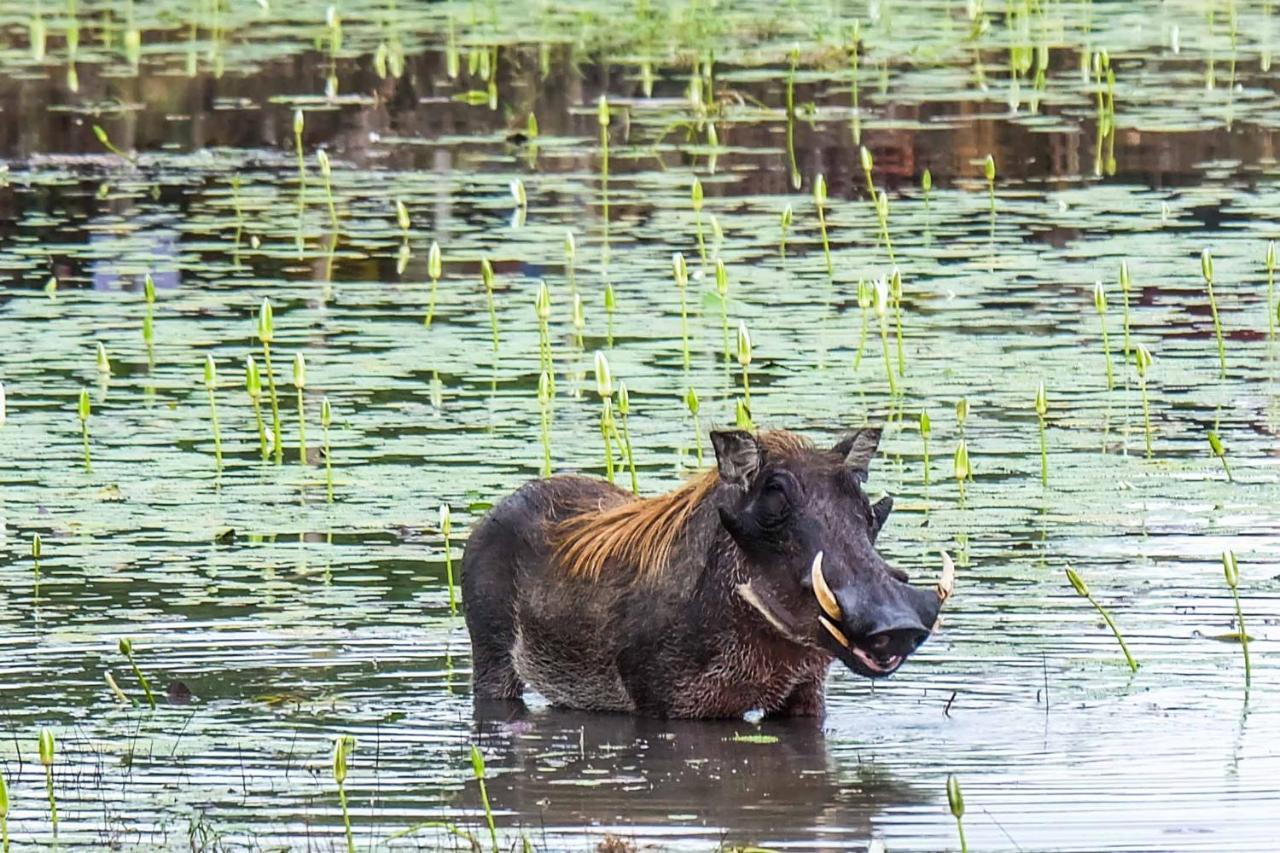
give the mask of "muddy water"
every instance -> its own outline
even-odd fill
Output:
[[[951,772],[966,792],[965,830],[973,850],[1269,850],[1280,827],[1276,626],[1280,616],[1277,346],[1269,336],[1266,243],[1280,232],[1273,16],[1260,4],[1016,4],[970,17],[960,3],[642,8],[342,5],[338,40],[321,3],[289,7],[81,3],[70,51],[71,9],[3,5],[0,369],[8,412],[0,433],[0,727],[14,842],[53,844],[35,736],[46,725],[58,735],[53,774],[62,846],[342,849],[346,843],[329,758],[335,734],[358,738],[346,786],[359,847],[491,847],[469,751],[480,747],[501,848],[592,849],[609,833],[657,849],[859,849],[878,837],[892,850],[959,849],[944,789]],[[697,466],[697,429],[733,423],[741,371],[724,360],[726,333],[745,321],[753,336],[752,415],[823,441],[866,421],[887,425],[870,488],[898,501],[882,549],[922,583],[936,576],[940,548],[957,554],[961,578],[944,627],[895,678],[876,684],[833,670],[825,721],[678,723],[560,712],[531,696],[526,708],[473,707],[466,630],[450,612],[439,505],[453,508],[453,563],[473,519],[540,468],[539,345],[533,302],[540,278],[549,284],[556,391],[549,433],[555,470],[602,472],[592,360],[601,349],[632,394],[631,431],[642,492],[666,490]],[[902,282],[903,370],[890,394],[875,313],[861,355],[857,282],[892,272],[858,160],[858,143],[871,150]],[[264,463],[243,375],[263,297],[275,306],[274,362],[284,434],[283,464]],[[1237,554],[1254,676],[1249,692],[1221,562],[1224,549]],[[1120,261],[1130,264],[1130,344],[1148,347],[1149,459],[1139,378],[1124,350]],[[1132,675],[1101,619],[1065,580],[1071,565],[1114,615],[1141,667]],[[104,675],[142,704],[140,685],[116,646],[124,636],[161,699],[157,711],[119,705]],[[672,251],[690,258],[689,368],[685,368]],[[828,277],[811,194],[816,173],[826,176],[833,275]],[[1199,254],[1211,248],[1227,369],[1222,374]],[[213,355],[224,467],[217,472],[202,364]],[[294,354],[306,356],[307,463],[300,464]],[[953,475],[961,397],[973,477],[962,500]],[[606,195],[595,102],[603,93],[613,105]],[[1114,388],[1108,389],[1094,281],[1104,281]],[[320,406],[330,400],[334,503],[327,502]],[[1035,390],[1046,385],[1048,486],[1042,486]],[[435,240],[445,257],[431,323],[428,248]],[[704,187],[702,264],[689,188],[695,174]],[[479,261],[493,261],[497,350]],[[155,281],[152,344],[143,339],[145,274]],[[1222,435],[1234,482],[1208,450],[1207,430]],[[88,390],[90,472],[75,406]],[[294,109],[303,111],[304,185],[294,151]],[[330,159],[335,228],[316,151]],[[714,257],[728,269],[728,301],[715,294]],[[702,400],[696,425],[681,400],[690,386]],[[982,160],[996,161],[993,215]],[[521,216],[509,185],[519,177],[529,198]],[[565,266],[565,231],[576,235],[572,279]],[[573,325],[571,288],[583,297],[584,326]],[[888,362],[897,370],[896,322],[889,317]],[[782,251],[780,217],[789,203],[794,216]],[[848,49],[855,20],[860,36],[856,72]],[[1115,83],[1092,65],[1105,48]],[[927,457],[918,422],[931,418]]]

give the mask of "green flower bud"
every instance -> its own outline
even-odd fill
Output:
[[[516,178],[511,181],[509,186],[511,194],[517,206],[522,208],[527,206],[527,197],[525,187],[521,178]]]
[[[1071,585],[1077,594],[1086,598],[1090,598],[1090,592],[1082,577],[1075,571],[1069,567],[1066,570],[1067,577]]]
[[[1225,449],[1218,433],[1213,430],[1209,430],[1207,434],[1207,439],[1213,453],[1220,458],[1225,455]]]
[[[42,549],[42,540],[40,535],[38,532],[33,534],[31,544],[30,552],[33,559],[38,559],[41,557]]]
[[[700,407],[699,399],[695,389],[691,386],[686,389],[684,397],[684,401],[690,413],[694,416],[698,415]]]
[[[1045,387],[1042,381],[1038,387],[1035,398],[1035,406],[1037,414],[1042,418],[1046,416],[1048,407]]]
[[[83,422],[87,421],[90,415],[90,397],[87,389],[83,389],[80,393],[78,405],[78,411],[79,419]]]
[[[402,200],[396,199],[396,206],[397,221],[400,229],[405,232],[409,230],[411,223],[409,213],[406,206]]]
[[[1277,255],[1276,244],[1274,240],[1268,242],[1265,262],[1267,271],[1272,272],[1276,269],[1276,259]]]
[[[931,191],[933,182],[931,172],[927,167],[923,173],[921,179],[921,184],[923,191],[927,194]]]
[[[301,136],[304,128],[304,115],[301,109],[295,109],[293,121],[293,131],[296,136]]]
[[[251,401],[255,402],[260,398],[262,390],[259,371],[255,361],[252,355],[246,357],[245,380],[246,389]]]
[[[552,386],[550,374],[545,370],[540,373],[537,394],[538,400],[541,405],[545,406],[550,403],[552,396]]]
[[[438,281],[442,274],[442,255],[440,247],[438,243],[433,241],[430,248],[428,258],[428,271],[429,277],[433,280]]]
[[[545,280],[539,282],[539,286],[537,294],[535,298],[535,310],[537,318],[541,321],[545,321],[549,320],[551,312],[551,297]]]
[[[750,336],[746,325],[744,321],[740,321],[737,334],[737,359],[740,365],[744,368],[750,365],[752,358],[752,346]]]
[[[972,472],[966,442],[962,440],[958,445],[955,452],[953,462],[954,478],[959,481],[963,481],[971,478]]]
[[[326,152],[323,149],[316,152],[316,157],[320,171],[323,177],[327,179],[331,176],[331,166]]]
[[[969,405],[966,398],[963,397],[958,399],[955,406],[957,423],[962,426],[965,424],[969,411]]]
[[[611,118],[609,105],[605,95],[601,95],[598,100],[597,115],[598,125],[603,128],[607,128],[610,123]]]
[[[122,656],[129,658],[131,657],[133,652],[131,640],[132,639],[121,637],[118,642],[118,649]]]
[[[992,155],[988,154],[984,162],[984,173],[988,182],[994,182],[996,175],[996,167],[994,159]]]
[[[919,427],[922,436],[927,439],[931,434],[931,420],[927,412],[922,411],[919,418]]]
[[[1225,580],[1230,589],[1234,590],[1238,589],[1239,575],[1237,559],[1232,551],[1228,550],[1223,552],[1222,559]]]
[[[565,255],[571,265],[576,257],[576,241],[572,230],[566,230],[565,235]]]
[[[597,393],[602,399],[611,398],[613,393],[613,384],[608,360],[602,351],[597,351],[595,358],[595,370]]]
[[[1213,260],[1209,248],[1202,249],[1201,262],[1202,275],[1206,282],[1212,283],[1213,279]]]
[[[97,342],[96,367],[99,373],[108,376],[112,373],[109,357],[104,345],[100,342]]]
[[[873,168],[873,161],[872,154],[866,146],[860,146],[860,154],[861,164],[864,172],[870,173]]]
[[[727,269],[722,259],[716,258],[715,276],[716,288],[718,294],[722,299],[727,296],[728,288],[728,282]]]
[[[451,510],[448,504],[442,504],[439,509],[439,523],[442,534],[447,537],[451,534]]]
[[[703,204],[704,194],[702,185],[699,179],[695,176],[691,188],[691,201],[695,213],[701,212]]]
[[[206,354],[206,358],[204,366],[204,379],[205,385],[208,390],[215,390],[217,382],[216,364],[211,354]]]
[[[946,785],[948,802],[952,816],[958,819],[963,817],[965,810],[963,797],[959,781],[953,774],[949,774]]]
[[[688,273],[686,261],[682,253],[678,252],[672,254],[672,260],[673,272],[677,286],[681,289],[686,289],[688,282]]]
[[[354,738],[348,735],[343,735],[335,738],[333,757],[333,776],[336,784],[343,785],[347,776],[349,755],[355,744]]]
[[[155,300],[155,289],[154,282],[150,273],[144,275],[144,296],[147,304],[154,304]]]
[[[1145,377],[1147,370],[1153,362],[1153,357],[1143,344],[1138,344],[1134,352],[1135,362],[1139,375]]]
[[[1104,287],[1101,281],[1099,280],[1095,282],[1094,293],[1094,301],[1096,312],[1100,314],[1105,314],[1107,307],[1107,301]]]
[[[38,751],[40,760],[43,766],[47,768],[52,766],[54,760],[55,750],[55,738],[52,730],[47,727],[43,727],[39,733],[38,744]]]
[[[323,428],[327,429],[331,426],[332,420],[331,404],[327,396],[322,399],[321,410],[321,423]]]
[[[1123,292],[1127,294],[1130,290],[1131,284],[1131,280],[1129,268],[1126,260],[1121,262],[1119,277],[1120,286]]]
[[[258,336],[261,343],[269,343],[273,341],[274,334],[273,311],[269,299],[264,298],[261,304],[258,319]]]
[[[827,200],[827,185],[823,175],[820,172],[815,178],[813,191],[815,203],[820,207],[824,206]]]
[[[625,381],[620,381],[618,387],[618,408],[621,415],[626,416],[630,413],[629,394]]]
[[[870,308],[873,302],[874,296],[874,288],[872,284],[865,279],[860,278],[857,285],[857,301],[860,308],[864,310]]]

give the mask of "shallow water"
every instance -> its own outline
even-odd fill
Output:
[[[359,846],[468,847],[434,822],[454,824],[490,846],[469,749],[481,747],[501,846],[592,850],[608,832],[657,849],[860,849],[877,836],[892,850],[958,849],[944,779],[962,781],[971,850],[1269,850],[1280,827],[1276,630],[1280,617],[1277,346],[1269,337],[1265,245],[1279,230],[1274,13],[1262,4],[1047,4],[990,8],[977,26],[961,4],[883,3],[644,7],[343,4],[337,53],[323,4],[169,7],[82,2],[74,64],[67,46],[68,7],[44,7],[45,55],[33,56],[31,6],[0,2],[0,153],[7,168],[0,194],[0,373],[8,415],[0,431],[0,726],[14,842],[53,844],[35,735],[43,724],[57,732],[58,843],[220,849],[345,847],[329,760],[334,735],[357,736],[347,787]],[[870,487],[898,501],[881,549],[922,583],[937,576],[939,548],[958,554],[959,582],[942,630],[893,679],[875,684],[833,670],[824,723],[660,722],[554,711],[532,697],[525,711],[472,707],[466,628],[450,613],[438,506],[453,507],[455,565],[471,521],[541,467],[535,291],[548,282],[556,389],[550,435],[555,469],[601,473],[593,353],[602,349],[631,393],[630,427],[642,491],[666,490],[696,466],[696,427],[732,424],[742,376],[722,354],[740,320],[752,331],[752,415],[825,441],[864,421],[887,424]],[[857,281],[890,273],[854,140],[872,151],[903,286],[904,375],[890,395],[875,316],[860,364]],[[274,365],[286,442],[283,464],[263,463],[242,374],[263,297],[275,306]],[[126,635],[157,692],[185,683],[195,699],[149,711],[117,705],[104,674],[141,702],[141,690],[115,645]],[[1139,377],[1124,357],[1118,266],[1129,261],[1132,341],[1148,348],[1153,456],[1146,458]],[[1070,565],[1112,611],[1142,668],[1132,676],[1103,622],[1064,579]],[[1254,676],[1248,694],[1221,552],[1237,554]],[[1100,119],[1088,55],[1105,47],[1115,74],[1114,135]],[[225,469],[216,474],[202,362],[215,357]],[[1211,247],[1227,363],[1222,379],[1199,256]],[[672,251],[689,258],[690,366],[685,370]],[[299,464],[292,357],[305,353],[308,464]],[[834,276],[827,275],[811,193],[815,174],[825,174]],[[952,475],[960,397],[974,476],[962,502]],[[613,104],[606,220],[595,103],[601,93]],[[1108,392],[1093,282],[1105,281],[1116,388]],[[585,328],[573,328],[564,232],[573,231]],[[1049,487],[1042,487],[1034,394],[1046,384]],[[319,405],[329,398],[335,502],[327,503]],[[442,246],[445,268],[429,329],[428,247]],[[479,269],[482,256],[494,263],[497,352]],[[85,472],[77,397],[89,389],[91,472]],[[689,189],[697,174],[705,189],[703,265]],[[691,102],[691,65],[712,56],[714,80]],[[143,341],[145,274],[155,279],[153,346]],[[862,35],[855,110],[847,34],[857,20]],[[304,111],[305,190],[293,149],[293,109]],[[316,151],[331,159],[337,244]],[[716,255],[730,273],[724,321],[713,286]],[[791,49],[797,49],[791,146],[785,104]],[[1215,427],[1227,446],[1232,483],[1205,441]],[[917,418],[930,413],[929,486]],[[981,161],[997,162],[993,218]],[[778,225],[785,204],[795,212],[784,255]],[[688,386],[702,399],[696,426],[681,400]],[[519,217],[509,185],[519,177],[529,202]],[[109,350],[110,378],[95,368],[96,342]],[[1039,45],[1049,48],[1045,81],[1036,94]],[[396,198],[412,219],[406,239],[396,222]],[[520,139],[532,110],[541,134]],[[103,149],[95,123],[125,155]]]

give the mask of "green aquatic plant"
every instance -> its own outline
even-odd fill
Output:
[[[304,404],[304,396],[306,385],[306,366],[305,359],[302,353],[298,351],[295,355],[292,367],[292,377],[296,392],[296,401],[298,416],[299,440],[299,464],[306,464],[307,457],[306,422]]]
[[[992,155],[988,154],[985,159],[983,166],[988,188],[990,213],[993,223],[996,215],[996,198],[995,193],[996,165]]]
[[[495,285],[493,268],[488,258],[481,258],[481,266],[482,282],[486,292],[487,305],[490,320],[493,352],[497,353],[499,346],[499,335],[494,292]]]
[[[679,293],[680,303],[681,327],[683,366],[687,372],[691,363],[688,328],[687,289],[689,277],[686,261],[682,253],[676,252],[672,257],[673,276]]]
[[[51,825],[54,838],[56,839],[58,834],[58,812],[55,793],[53,769],[56,746],[54,733],[49,727],[42,727],[39,733],[38,740],[38,751],[39,759],[44,769]]]
[[[446,571],[446,578],[449,608],[451,616],[457,613],[457,603],[453,573],[451,539],[452,523],[451,509],[447,503],[440,506],[439,513],[439,524],[442,536]]]
[[[825,208],[827,201],[827,186],[824,176],[820,173],[815,176],[813,194],[823,248],[826,269],[829,276],[833,274],[833,266],[828,235]]]
[[[967,844],[964,833],[963,822],[965,807],[962,791],[957,777],[953,774],[948,774],[946,785],[947,798],[950,812],[956,823],[961,853],[967,853]]]
[[[278,397],[273,366],[271,360],[271,344],[274,339],[274,331],[273,310],[269,299],[264,298],[261,304],[258,317],[257,334],[262,347],[272,415],[273,441],[274,454],[276,463],[281,464],[283,460],[283,439]]]
[[[1222,560],[1225,580],[1231,592],[1234,604],[1237,627],[1237,632],[1241,646],[1244,663],[1246,692],[1251,686],[1251,663],[1249,649],[1250,639],[1244,622],[1238,589],[1239,583],[1239,574],[1238,563],[1233,551],[1228,550],[1223,553]]]
[[[600,424],[600,430],[604,445],[604,457],[606,476],[608,483],[614,483],[614,472],[612,438],[614,427],[612,406],[613,384],[608,360],[602,351],[596,351],[594,364],[597,393],[600,398],[602,406]]]
[[[576,276],[576,241],[572,230],[566,230],[564,243],[565,265],[565,274],[569,286],[571,303],[578,295]]]
[[[262,391],[260,375],[256,362],[251,354],[246,356],[245,385],[254,415],[260,444],[260,456],[265,461],[269,456],[269,446],[261,406],[261,399]]]
[[[539,329],[539,347],[540,369],[550,375],[554,376],[554,372],[550,331],[551,301],[550,292],[545,281],[540,281],[534,304],[536,317]]]
[[[10,845],[8,822],[10,803],[8,785],[4,774],[0,771],[0,853],[9,853]]]
[[[476,746],[472,745],[470,751],[470,755],[474,778],[477,783],[490,837],[492,849],[495,853],[499,850],[494,816],[487,790],[485,764],[482,753]]]
[[[1130,336],[1130,292],[1132,284],[1130,271],[1127,260],[1121,262],[1119,274],[1119,282],[1122,298],[1123,348],[1124,361],[1128,362],[1132,350]]]
[[[300,209],[303,203],[301,199],[305,198],[307,179],[303,142],[303,135],[305,124],[304,112],[299,108],[294,111],[292,127],[295,145],[295,152],[298,168],[299,177]]]
[[[930,169],[925,168],[921,176],[921,185],[924,205],[925,227],[926,235],[928,235],[930,230],[930,206],[933,183],[932,177]]]
[[[1220,377],[1225,379],[1227,374],[1223,333],[1214,290],[1214,268],[1213,261],[1209,248],[1204,248],[1201,255],[1201,271],[1206,285],[1217,345],[1220,369]]]
[[[332,503],[334,499],[334,485],[332,467],[332,458],[330,438],[330,430],[332,418],[332,413],[329,399],[326,395],[322,398],[321,409],[321,418],[324,460],[325,464],[326,488],[327,502]]]
[[[702,215],[704,196],[703,187],[699,179],[695,175],[691,187],[691,203],[694,214],[696,237],[701,265],[704,269],[708,259],[706,250]]]
[[[1068,566],[1066,573],[1068,579],[1075,592],[1089,602],[1099,614],[1112,632],[1120,647],[1130,670],[1135,673],[1140,666],[1131,654],[1125,641],[1112,617],[1105,607],[1094,597],[1083,579],[1076,571]]]
[[[729,330],[727,316],[729,282],[727,268],[722,259],[717,258],[715,265],[715,286],[720,308],[723,344],[723,356],[726,363],[730,361]]]
[[[737,398],[735,406],[735,426],[741,430],[752,431],[756,429],[748,406],[742,398]]]
[[[782,211],[780,217],[780,229],[779,246],[780,258],[785,261],[788,236],[793,220],[793,209],[791,204],[787,202]]]
[[[931,433],[931,419],[926,411],[921,411],[919,418],[919,428],[922,439],[923,447],[923,479],[924,485],[928,486],[930,481],[929,441]]]
[[[891,363],[888,333],[887,317],[889,298],[889,286],[885,277],[881,276],[875,283],[875,312],[877,317],[882,345],[883,358],[890,394],[896,396],[897,388]]]
[[[154,306],[156,297],[154,284],[151,274],[147,273],[144,277],[144,289],[145,311],[142,326],[142,335],[148,358],[149,365],[154,363],[154,352],[153,348],[154,340]]]
[[[431,327],[435,311],[439,282],[442,275],[442,253],[438,242],[433,241],[428,254],[428,275],[431,281],[427,311],[424,320],[424,324],[427,328]]]
[[[1107,390],[1112,390],[1114,386],[1114,380],[1112,362],[1110,353],[1108,333],[1106,321],[1106,315],[1108,304],[1104,288],[1102,283],[1099,279],[1095,284],[1093,293],[1095,309],[1099,317],[1101,330],[1107,385]]]
[[[618,420],[621,425],[621,442],[625,458],[629,469],[632,492],[639,494],[637,474],[633,455],[631,438],[629,433],[628,416],[630,412],[629,394],[625,381],[620,381],[618,387]]]
[[[149,707],[154,711],[156,707],[156,701],[148,681],[142,672],[134,657],[132,642],[129,638],[121,638],[118,642],[118,649],[120,653],[128,662],[143,691]]]
[[[1220,461],[1224,469],[1226,475],[1229,482],[1233,482],[1233,478],[1231,470],[1226,457],[1226,450],[1217,431],[1212,429],[1207,432],[1207,439],[1212,452]]]
[[[969,404],[966,397],[961,397],[956,400],[955,410],[957,425],[961,437],[964,438],[965,434],[967,419],[969,412]]]
[[[953,464],[953,475],[957,482],[960,501],[963,505],[965,497],[965,482],[972,479],[972,469],[966,440],[961,438],[957,445],[954,455]]]
[[[1044,383],[1040,382],[1035,397],[1035,409],[1038,418],[1041,462],[1041,480],[1042,486],[1048,486],[1048,477],[1046,419],[1048,408],[1047,396]]]
[[[1143,414],[1146,455],[1149,459],[1152,455],[1152,432],[1147,384],[1147,373],[1154,359],[1144,345],[1138,344],[1134,351],[1135,366],[1139,379]]]
[[[1275,303],[1274,295],[1275,285],[1275,274],[1277,263],[1277,255],[1276,242],[1272,239],[1268,244],[1265,257],[1265,267],[1267,275],[1267,300],[1268,334],[1270,339],[1274,341],[1276,334],[1276,319],[1280,311],[1280,304]]]
[[[703,447],[699,419],[700,402],[695,389],[691,385],[685,389],[684,402],[693,420],[696,444],[696,457],[697,465],[701,467],[703,460]]]
[[[332,762],[332,774],[338,793],[345,833],[346,845],[348,853],[356,853],[345,787],[345,783],[348,771],[349,758],[355,746],[355,738],[349,735],[340,735],[335,738]]]
[[[609,127],[611,120],[611,110],[606,96],[602,94],[598,99],[597,108],[597,122],[599,127],[600,169],[602,213],[601,219],[604,239],[602,262],[607,266],[608,258],[609,211]]]
[[[137,159],[126,152],[120,149],[112,143],[105,129],[96,124],[92,126],[92,130],[99,143],[110,153],[130,162],[134,162]]]
[[[105,347],[101,342],[96,342],[96,368],[100,377],[107,378],[112,375],[112,367],[108,352]]]
[[[869,318],[874,299],[874,286],[864,278],[859,278],[856,291],[861,318],[861,329],[853,363],[855,373],[858,369],[862,359],[868,334]]]
[[[541,427],[541,440],[543,451],[542,476],[547,477],[551,476],[552,464],[550,429],[550,413],[553,394],[550,374],[545,369],[540,372],[537,390]]]
[[[888,228],[888,211],[887,194],[879,193],[875,188],[872,175],[874,166],[873,156],[867,146],[860,146],[860,161],[864,173],[869,200],[871,201],[880,231],[880,237],[885,246],[887,255],[891,264],[896,266],[896,260]]]
[[[211,354],[206,354],[204,369],[204,382],[209,399],[211,426],[214,443],[215,461],[216,471],[221,472],[223,464],[220,426],[217,412],[216,395],[217,381],[216,364]]]
[[[87,473],[92,471],[91,463],[88,424],[91,412],[89,390],[82,389],[79,396],[77,411],[81,426],[83,449],[84,468]]]
[[[327,153],[323,149],[316,152],[316,158],[323,181],[326,200],[330,218],[330,225],[335,230],[338,225],[338,217],[333,193],[331,165]]]
[[[895,335],[898,372],[899,377],[905,376],[905,365],[902,308],[903,286],[900,270],[895,266],[889,279],[890,289],[890,297],[894,310]]]
[[[745,322],[740,321],[737,334],[737,360],[742,372],[744,402],[749,409],[751,405],[749,371],[752,358],[752,345],[750,336]]]

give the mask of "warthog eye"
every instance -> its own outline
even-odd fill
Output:
[[[787,520],[795,503],[797,486],[792,477],[784,472],[775,472],[766,479],[757,500],[755,508],[759,524],[765,528],[776,528]]]

